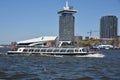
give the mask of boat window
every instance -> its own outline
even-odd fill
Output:
[[[80,51],[81,52],[82,52],[81,48]]]
[[[21,49],[18,50],[21,51]]]
[[[66,52],[74,52],[74,50],[70,49]]]
[[[34,50],[33,49],[29,49],[29,52],[33,52]]]
[[[65,51],[67,50],[64,49],[60,50],[60,52],[67,52]]]
[[[41,52],[46,52],[46,49],[41,49]]]
[[[75,52],[78,52],[78,49],[75,49]]]
[[[47,52],[52,52],[52,49],[48,49]]]
[[[23,52],[27,52],[29,50],[25,49],[24,48]]]
[[[52,52],[59,52],[59,49],[56,49]]]
[[[87,52],[87,50],[86,49],[82,49],[83,52]]]
[[[36,48],[35,52],[39,52],[41,50],[37,49]]]

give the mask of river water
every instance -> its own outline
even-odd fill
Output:
[[[120,80],[120,50],[105,50],[101,52],[106,56],[103,58],[92,58],[92,57],[87,58],[77,57],[49,57],[31,56],[14,56],[4,55],[0,56],[0,80]],[[7,53],[5,52],[9,49],[0,49],[0,53]]]

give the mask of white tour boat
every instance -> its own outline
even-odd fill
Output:
[[[41,55],[46,56],[82,56],[91,55],[89,56],[94,55],[98,54],[103,55],[96,51],[91,51],[84,47],[76,48],[52,48],[54,47],[50,48],[42,48],[28,47],[21,47],[20,49],[19,47],[17,51],[8,51],[8,54],[19,55],[39,55],[43,56]]]

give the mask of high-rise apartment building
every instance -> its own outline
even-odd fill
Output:
[[[113,38],[117,37],[117,32],[118,20],[116,16],[103,16],[102,18],[101,16],[100,25],[100,38]]]
[[[58,11],[58,14],[60,14],[59,19],[59,41],[69,41],[74,42],[74,23],[75,19],[73,15],[73,14],[77,12],[76,10],[75,10],[71,7],[69,7],[68,2],[68,0],[66,0],[66,5],[63,10]]]

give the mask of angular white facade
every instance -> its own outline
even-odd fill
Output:
[[[17,42],[17,44],[22,44],[33,43],[42,42],[55,41],[57,38],[57,36],[44,36],[42,37],[41,37],[30,39]]]

